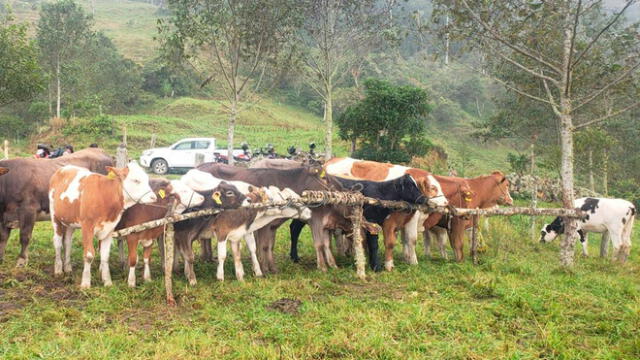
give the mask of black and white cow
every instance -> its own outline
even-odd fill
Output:
[[[587,247],[586,232],[604,233],[603,242],[607,233],[612,242],[614,254],[621,262],[625,261],[629,254],[631,246],[631,235],[636,212],[636,207],[630,202],[622,199],[594,198],[588,197],[575,200],[574,205],[587,213],[586,218],[578,222],[578,232],[583,249],[583,255],[588,256]],[[564,224],[562,218],[558,217],[551,223],[543,226],[541,233],[541,242],[549,242],[555,239],[559,235],[564,233]]]

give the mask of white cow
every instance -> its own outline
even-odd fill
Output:
[[[583,255],[588,256],[587,248],[586,233],[590,232],[599,233],[603,233],[605,238],[608,233],[613,246],[615,256],[622,262],[626,261],[630,251],[631,245],[631,235],[636,212],[636,208],[631,202],[620,199],[596,198],[587,197],[574,200],[574,205],[587,213],[587,217],[584,220],[578,221],[578,232],[583,249]],[[541,232],[541,242],[550,242],[559,235],[564,233],[564,224],[561,217],[557,217],[552,223],[544,225]]]

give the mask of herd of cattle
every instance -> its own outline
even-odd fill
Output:
[[[255,276],[277,271],[273,252],[277,229],[291,218],[291,259],[298,262],[297,244],[300,232],[306,223],[310,226],[319,270],[337,266],[330,245],[331,235],[337,233],[351,234],[352,226],[351,211],[346,206],[329,204],[310,208],[290,206],[255,209],[242,206],[246,204],[298,199],[304,190],[357,191],[368,197],[434,206],[453,206],[461,208],[490,208],[499,205],[512,205],[508,181],[502,172],[497,171],[485,176],[470,178],[438,176],[420,169],[348,158],[334,158],[321,165],[305,165],[292,160],[262,160],[249,168],[235,167],[218,163],[205,163],[176,180],[150,178],[134,160],[124,168],[114,168],[112,158],[101,149],[89,148],[58,159],[13,159],[0,161],[0,260],[2,260],[11,230],[19,227],[21,248],[16,265],[25,266],[28,260],[28,247],[35,222],[50,219],[53,225],[53,242],[55,251],[54,274],[70,273],[72,236],[75,229],[81,228],[84,266],[80,287],[86,288],[91,286],[91,264],[96,254],[94,238],[98,240],[100,255],[100,271],[104,285],[110,285],[109,256],[113,231],[164,217],[172,212],[176,214],[210,208],[226,209],[216,215],[193,218],[175,224],[176,251],[183,257],[185,275],[191,285],[195,284],[193,241],[200,240],[203,260],[212,260],[211,238],[217,239],[217,279],[223,280],[228,241],[231,246],[237,280],[243,280],[244,273],[241,257],[241,240],[245,240],[250,253]],[[430,257],[430,239],[437,236],[441,254],[446,257],[445,243],[448,236],[457,261],[462,261],[465,230],[472,226],[471,219],[432,213],[394,211],[384,207],[364,205],[362,228],[370,266],[375,270],[383,269],[378,260],[378,232],[381,227],[384,238],[384,269],[391,271],[394,266],[393,251],[398,230],[402,235],[404,261],[417,265],[416,246],[419,232],[424,231],[425,254]],[[625,261],[629,253],[631,234],[636,210],[630,202],[618,199],[586,198],[576,200],[576,205],[589,214],[579,225],[578,231],[586,255],[586,232],[606,233],[619,260]],[[151,280],[149,266],[152,243],[163,236],[163,227],[158,227],[127,235],[129,275],[128,285],[136,286],[137,244],[143,245],[144,281]],[[558,218],[542,228],[541,241],[550,241],[565,231],[562,219]],[[346,253],[350,242],[343,240],[338,249]]]

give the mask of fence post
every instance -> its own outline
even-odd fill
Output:
[[[127,148],[125,143],[121,143],[118,147],[116,153],[116,167],[119,168],[123,168],[127,166],[128,160]]]
[[[474,215],[473,217],[472,215],[472,221],[471,252],[474,265],[478,265],[478,255],[477,251],[478,245],[477,236],[478,228],[477,230],[478,224],[478,215]]]
[[[4,159],[9,159],[9,141],[5,139],[4,142]]]
[[[176,302],[173,293],[172,284],[172,280],[174,260],[174,224],[171,222],[165,226],[164,243],[164,273],[165,287],[167,306],[176,306]],[[166,215],[167,217],[172,215],[176,204],[176,199],[173,199]]]
[[[363,215],[363,204],[359,203],[353,207],[352,213],[353,221],[353,247],[355,251],[355,259],[357,275],[361,280],[365,280],[366,276],[365,269],[366,263],[366,259],[364,253],[363,242],[361,230],[361,222]]]
[[[155,148],[155,146],[157,138],[157,134],[155,133],[154,132],[151,136],[150,144],[150,148]]]
[[[127,126],[128,125],[124,124],[123,129],[123,143],[126,148],[127,145]]]

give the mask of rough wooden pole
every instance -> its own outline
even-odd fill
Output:
[[[4,159],[9,159],[9,141],[5,139],[4,142]]]
[[[176,302],[173,294],[172,283],[174,256],[174,224],[171,222],[166,225],[164,237],[164,271],[165,287],[167,306],[176,306]],[[168,208],[166,215],[167,216],[173,215],[176,203],[176,199],[174,198],[171,204]]]
[[[150,144],[150,148],[155,148],[157,138],[157,134],[155,133],[154,132],[151,136]]]
[[[127,166],[128,162],[128,155],[127,148],[125,143],[121,143],[118,147],[116,153],[116,167],[119,168],[123,168]]]
[[[127,128],[126,124],[124,124],[123,129],[123,143],[126,148],[127,145]]]
[[[357,276],[359,278],[362,280],[366,280],[365,266],[366,268],[366,259],[364,254],[363,241],[361,227],[361,223],[363,212],[362,203],[353,207],[352,213],[353,221],[353,247],[355,251],[355,260]]]
[[[608,163],[609,157],[607,149],[604,149],[603,160],[603,194],[606,198],[608,195]]]
[[[535,177],[535,143],[536,137],[534,134],[533,140],[531,144],[531,159],[530,157],[531,165],[531,177],[533,182],[531,198],[531,207],[535,209],[537,206],[537,195],[538,187],[537,181]],[[531,236],[533,241],[537,241],[536,218],[532,216],[531,221]]]
[[[472,216],[472,223],[471,252],[473,263],[477,265],[478,263],[478,252],[477,250],[478,246],[477,235],[478,229],[477,231],[478,223],[478,216]]]

